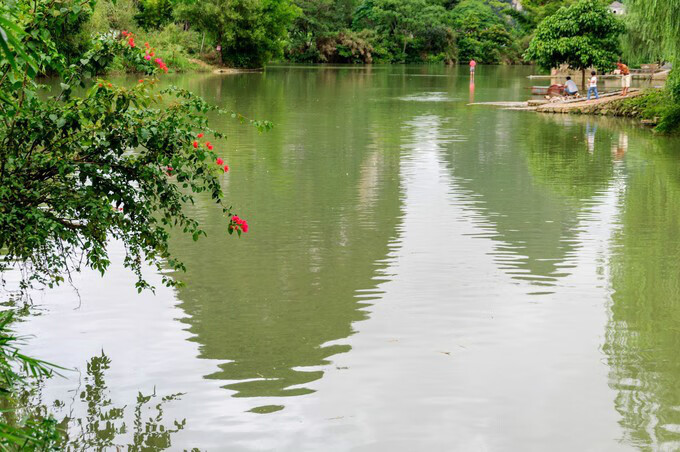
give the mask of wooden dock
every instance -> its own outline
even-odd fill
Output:
[[[537,112],[548,113],[591,113],[605,109],[607,104],[623,99],[620,90],[615,92],[601,95],[599,99],[592,98],[588,101],[583,98],[565,101],[551,102],[535,107]],[[637,89],[631,89],[626,97],[627,99],[641,94],[641,91]]]

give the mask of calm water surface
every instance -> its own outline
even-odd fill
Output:
[[[30,353],[78,370],[48,382],[40,398],[60,416],[70,416],[74,449],[135,445],[143,449],[203,450],[540,451],[679,450],[680,442],[680,141],[657,137],[631,123],[600,118],[551,116],[465,104],[472,102],[525,100],[532,68],[480,67],[473,86],[464,68],[422,67],[278,67],[259,74],[182,76],[172,81],[226,107],[277,124],[266,135],[222,117],[213,119],[231,137],[217,146],[232,169],[222,183],[237,212],[249,220],[251,231],[239,240],[227,235],[219,209],[202,197],[191,211],[207,225],[208,239],[173,238],[172,246],[190,270],[175,276],[187,286],[136,295],[133,276],[117,266],[104,278],[88,272],[75,281],[83,303],[69,286],[35,295],[40,314],[19,325],[20,333],[31,334]],[[110,247],[118,262],[122,257],[119,244]]]

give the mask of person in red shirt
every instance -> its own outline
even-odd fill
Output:
[[[628,66],[620,62],[616,64],[622,77],[622,96],[627,96],[631,83],[632,76],[628,67]]]
[[[475,71],[476,64],[477,64],[475,60],[473,59],[471,59],[469,63],[470,69],[470,74],[473,75],[474,75]]]

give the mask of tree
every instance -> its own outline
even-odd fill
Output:
[[[366,28],[375,30],[380,40],[379,45],[387,55],[389,60],[398,62],[417,61],[422,61],[427,54],[439,54],[445,61],[450,62],[454,60],[456,56],[450,13],[441,6],[429,3],[425,0],[367,0],[356,10],[353,27],[356,31]]]
[[[673,68],[666,87],[673,103],[662,116],[658,129],[665,132],[669,132],[680,127],[680,70],[678,66],[680,62],[680,0],[630,0],[627,4],[629,16],[627,20],[629,33],[627,33],[626,38],[634,56],[658,57],[673,62]]]
[[[193,194],[208,191],[226,216],[225,230],[238,233],[248,230],[245,221],[234,216],[223,197],[219,182],[228,168],[204,136],[210,134],[219,140],[222,135],[209,129],[205,113],[219,110],[188,92],[172,87],[156,93],[156,74],[168,70],[164,62],[143,46],[138,46],[129,32],[107,34],[99,37],[77,65],[62,66],[60,90],[57,95],[47,97],[40,94],[34,75],[60,58],[50,35],[44,27],[52,15],[54,1],[32,0],[20,6],[30,6],[22,24],[6,7],[0,15],[1,39],[0,88],[0,250],[0,271],[18,263],[28,270],[24,286],[34,281],[54,285],[64,280],[64,275],[85,265],[104,273],[109,264],[106,246],[110,239],[120,239],[128,252],[124,263],[138,276],[137,288],[149,288],[141,272],[143,263],[161,265],[161,261],[178,270],[184,267],[169,254],[167,240],[169,227],[192,234],[196,240],[203,233],[198,222],[184,214],[183,206],[193,201]],[[118,87],[102,79],[93,84],[86,79],[118,54],[146,75],[134,87]],[[90,87],[82,97],[73,96],[72,87]],[[257,127],[268,128],[270,124],[251,121]]]
[[[137,6],[139,11],[134,17],[136,22],[145,30],[157,30],[161,28],[172,21],[173,17],[173,8],[170,0],[141,0]]]
[[[10,267],[20,267],[23,277],[20,288],[24,289],[35,283],[54,286],[85,266],[104,273],[109,265],[107,245],[110,240],[120,240],[126,251],[124,263],[137,277],[137,290],[149,288],[142,271],[144,264],[181,270],[185,268],[168,250],[169,229],[191,234],[195,240],[205,234],[197,220],[185,214],[184,207],[198,193],[207,192],[224,218],[224,232],[240,234],[249,231],[247,222],[235,215],[226,203],[220,184],[228,168],[206,136],[223,137],[209,128],[205,113],[222,111],[186,91],[174,88],[157,90],[158,75],[168,71],[166,64],[144,45],[138,46],[132,33],[112,31],[96,38],[77,62],[70,64],[57,50],[54,22],[78,16],[86,5],[79,0],[19,0],[11,4],[0,4],[0,205],[0,275]],[[51,376],[51,365],[20,354],[9,328],[11,313],[0,314],[0,406],[18,407],[16,394],[38,379]],[[53,450],[59,435],[56,423],[45,413],[22,406],[14,410],[4,410],[0,417],[0,449]],[[134,86],[117,86],[103,79],[91,78],[116,57],[123,58],[143,76]],[[57,72],[60,83],[56,94],[49,96],[34,79],[49,68]],[[269,128],[270,123],[249,122],[261,129]],[[85,93],[77,97],[72,90],[79,85]],[[166,276],[164,283],[171,286],[177,283]],[[249,120],[231,113],[242,121]]]
[[[456,33],[460,60],[467,61],[474,59],[480,63],[493,64],[499,63],[504,55],[507,55],[512,42],[511,36],[507,30],[505,24],[494,10],[488,5],[479,0],[463,0],[451,12]]]
[[[525,54],[525,59],[534,62],[544,69],[550,69],[566,63],[571,69],[581,70],[585,87],[585,69],[595,67],[602,71],[609,71],[615,68],[615,64],[621,52],[619,36],[624,32],[624,24],[598,0],[582,0],[568,7],[562,7],[553,15],[548,17],[539,24],[535,34]]]
[[[221,50],[222,63],[238,67],[253,68],[261,68],[273,58],[282,56],[289,28],[295,18],[299,13],[299,9],[288,0],[203,0],[179,9],[178,16],[190,23],[196,24],[198,28],[212,34]]]
[[[296,0],[295,3],[301,11],[294,21],[290,29],[290,41],[286,50],[286,56],[293,61],[304,62],[317,62],[331,59],[339,53],[335,49],[343,42],[349,42],[367,49],[370,45],[362,44],[363,39],[355,35],[349,30],[355,5],[355,0]],[[320,50],[322,46],[327,49],[333,48],[332,55],[325,54]]]

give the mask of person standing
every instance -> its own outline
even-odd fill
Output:
[[[592,93],[594,93],[596,99],[599,99],[599,96],[597,88],[597,78],[596,73],[597,72],[593,71],[591,73],[591,77],[589,81],[589,86],[587,94],[587,100],[590,100],[591,94]]]
[[[628,66],[620,62],[617,65],[621,75],[622,79],[622,96],[627,96],[629,89],[631,84],[632,76],[628,67]]]
[[[470,75],[473,76],[474,76],[475,72],[475,68],[477,63],[476,62],[474,59],[471,59],[469,63],[470,69]]]

